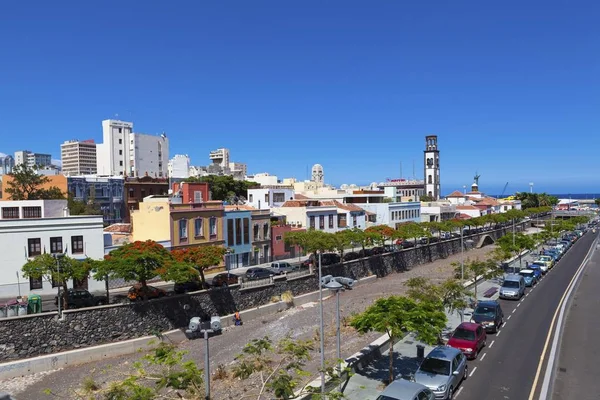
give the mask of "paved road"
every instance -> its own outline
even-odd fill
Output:
[[[588,264],[568,306],[568,311],[560,341],[560,350],[553,369],[555,379],[552,394],[552,400],[587,399],[591,400],[600,398],[600,369],[599,365],[600,355],[600,320],[597,315],[600,307],[600,298],[597,293],[600,285],[600,251],[596,251]]]
[[[498,333],[489,335],[487,340],[488,346],[482,351],[479,359],[470,363],[470,378],[464,383],[457,393],[458,400],[503,399],[520,400],[529,398],[530,392],[553,316],[562,296],[577,269],[588,253],[596,235],[588,233],[573,245],[557,265],[532,289],[528,289],[526,296],[520,301],[501,301],[505,316],[505,325]]]

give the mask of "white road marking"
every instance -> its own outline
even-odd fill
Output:
[[[516,311],[516,307],[512,312],[513,315]]]
[[[474,367],[472,371],[470,372],[469,377],[471,377],[477,369],[477,367]]]
[[[519,307],[521,303],[518,303],[517,305],[517,309]]]
[[[496,337],[498,337],[500,335],[501,331],[499,331],[496,333]]]
[[[526,297],[528,297],[530,293],[529,291],[525,296]]]
[[[456,392],[454,396],[455,398],[459,396],[463,389],[462,385],[457,392]]]
[[[513,316],[511,315],[509,315],[507,319],[508,320]]]
[[[494,346],[495,341],[492,341],[489,346],[489,348],[492,348],[493,344]]]
[[[480,361],[484,361],[483,360],[485,357],[487,353],[484,353],[480,359]]]

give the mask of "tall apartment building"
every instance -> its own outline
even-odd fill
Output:
[[[97,172],[97,147],[93,140],[88,140],[82,141],[73,140],[69,141],[65,141],[61,146],[61,153],[62,171],[65,176],[83,175],[95,175]]]
[[[213,164],[213,165],[217,165],[223,170],[229,169],[230,158],[230,154],[229,149],[221,148],[210,152],[209,157]]]
[[[47,166],[52,164],[51,156],[50,154],[34,153],[30,151],[26,150],[16,151],[14,158],[15,165],[19,165],[24,164],[30,167],[40,167]]]
[[[102,124],[103,128],[103,143],[97,145],[97,171],[98,175],[121,176],[131,176],[135,177],[148,176],[160,178],[167,176],[169,149],[169,140],[165,134],[157,135],[142,134],[133,132],[133,123],[116,120],[103,120]]]
[[[247,177],[247,164],[243,163],[235,162],[230,162],[229,164],[229,168],[232,174],[236,175],[240,175],[243,179],[246,175]]]
[[[190,159],[188,155],[181,155],[177,154],[169,161],[168,168],[168,176],[172,178],[190,178]]]
[[[15,165],[15,162],[13,157],[9,155],[5,155],[7,156],[0,156],[0,175],[9,174],[11,174]]]

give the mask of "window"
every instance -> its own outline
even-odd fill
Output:
[[[51,237],[50,240],[50,251],[52,254],[61,253],[63,252],[62,237]]]
[[[319,229],[322,230],[324,229],[325,223],[325,217],[324,215],[320,215],[319,218]]]
[[[118,132],[121,133],[122,133],[122,128],[118,128]],[[122,139],[119,139],[119,143],[121,143]]]
[[[39,238],[34,238],[32,239],[28,239],[28,255],[29,257],[33,257],[37,256],[41,254],[41,239]]]
[[[235,236],[234,227],[234,220],[232,219],[228,219],[227,222],[227,245],[230,246],[234,246],[235,242],[235,241],[234,234]]]
[[[355,215],[353,215],[353,227],[357,227],[357,216]]]
[[[432,175],[428,175],[428,184],[432,184]]]
[[[122,155],[122,150],[119,150],[119,155]]]
[[[37,206],[39,207],[23,207],[23,218],[41,218],[42,216],[41,207]]]
[[[278,242],[282,240],[282,236],[280,235],[276,235],[275,241],[276,240]]]
[[[250,227],[249,220],[248,218],[244,218],[243,221],[243,225],[244,241],[243,239],[244,244],[249,244],[250,242]]]
[[[83,236],[72,236],[71,239],[71,250],[72,254],[79,254],[84,253],[84,245]]]
[[[30,277],[30,290],[41,289],[43,288],[43,285],[42,278],[36,278]]]
[[[133,198],[135,196],[135,192],[133,188],[129,188],[129,198]]]
[[[269,195],[267,192],[265,195],[265,202],[269,205],[270,205],[269,200]]]
[[[202,193],[201,191],[194,191],[194,203],[201,203],[203,202],[203,198]]]
[[[264,223],[263,226],[263,240],[268,240],[270,237],[270,224],[268,223]]]
[[[188,238],[188,222],[186,219],[182,219],[178,221],[179,225],[179,241],[182,242],[186,242]]]
[[[198,237],[202,237],[204,236],[203,231],[203,219],[201,218],[196,218],[194,221],[194,236],[198,238]]]
[[[123,166],[123,161],[121,161],[123,160],[119,161],[119,165],[122,166]]]
[[[329,229],[333,229],[334,227],[334,217],[333,215],[329,215],[328,222]]]
[[[273,196],[273,202],[276,203],[281,203],[285,202],[285,193],[274,193]]]
[[[314,216],[310,216],[309,219],[309,228],[310,228],[314,229],[315,227],[315,218]]]
[[[210,220],[209,227],[210,237],[212,238],[216,238],[217,236],[217,218],[215,217],[211,217]]]
[[[119,144],[122,144],[122,139],[120,139],[118,140]],[[118,130],[121,131],[121,129]],[[120,131],[119,133],[121,133]]]
[[[20,218],[19,213],[19,207],[6,207],[2,208],[2,218],[5,219],[18,219]]]
[[[241,245],[242,243],[242,221],[240,218],[236,218],[235,221],[235,228],[236,242],[235,240],[236,245]]]
[[[253,202],[253,194],[249,194],[249,202]]]
[[[260,239],[260,228],[258,224],[255,224],[253,227],[253,233],[254,241],[259,241]]]
[[[342,228],[347,227],[347,216],[344,214],[338,214],[338,227]]]

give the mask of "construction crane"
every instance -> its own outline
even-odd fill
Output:
[[[504,187],[501,196],[500,194],[500,198],[503,198],[506,190],[509,183],[510,182],[507,182]]]

